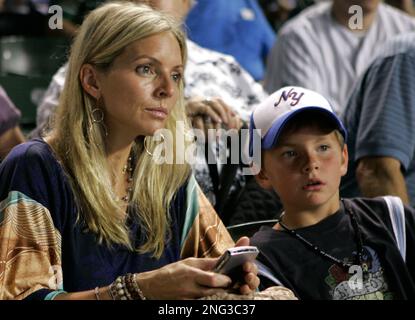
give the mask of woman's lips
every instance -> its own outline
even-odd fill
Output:
[[[157,108],[146,108],[145,111],[150,114],[154,117],[162,120],[166,119],[168,116],[168,112],[166,108],[159,107]]]

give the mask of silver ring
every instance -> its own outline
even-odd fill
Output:
[[[205,98],[202,102],[205,104],[210,106],[212,102],[212,99],[208,98]]]
[[[212,120],[210,116],[206,115],[204,116],[203,117],[203,122],[206,124],[212,124]]]

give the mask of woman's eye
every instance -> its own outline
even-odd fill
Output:
[[[172,74],[172,77],[173,81],[178,82],[182,79],[182,74],[180,73],[176,73]]]
[[[148,65],[141,65],[136,68],[136,72],[140,75],[147,76],[152,76],[156,73],[153,70],[152,66],[147,64]]]
[[[330,147],[331,146],[326,145],[322,145],[318,148],[323,151],[327,151]]]

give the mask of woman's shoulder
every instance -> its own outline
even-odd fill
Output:
[[[25,204],[20,206],[23,215],[34,212],[42,212],[53,219],[55,226],[62,226],[68,214],[74,213],[74,202],[73,193],[70,185],[62,168],[49,145],[44,141],[40,139],[35,139],[28,142],[16,146],[0,165],[0,201],[3,207],[7,207],[12,206],[16,203]]]
[[[50,147],[44,140],[39,139],[35,139],[16,146],[3,161],[0,166],[0,198],[5,198],[12,191],[17,191],[39,202],[52,195],[57,193],[64,194],[69,190],[63,170]]]
[[[42,139],[34,139],[16,146],[11,151],[1,164],[0,169],[0,174],[1,176],[13,173],[13,177],[22,176],[29,178],[35,176],[40,179],[40,176],[50,175],[57,176],[63,176],[63,171],[50,146]]]
[[[45,165],[49,165],[52,163],[57,163],[56,159],[53,155],[52,151],[50,147],[44,140],[40,139],[34,139],[27,142],[20,144],[13,148],[9,155],[5,158],[4,163],[15,163],[21,161],[26,161],[33,165],[37,162],[43,163]]]

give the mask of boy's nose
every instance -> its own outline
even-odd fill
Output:
[[[319,168],[319,164],[316,158],[309,156],[304,166],[303,167],[303,172],[306,173],[312,172],[314,170],[318,170]]]

